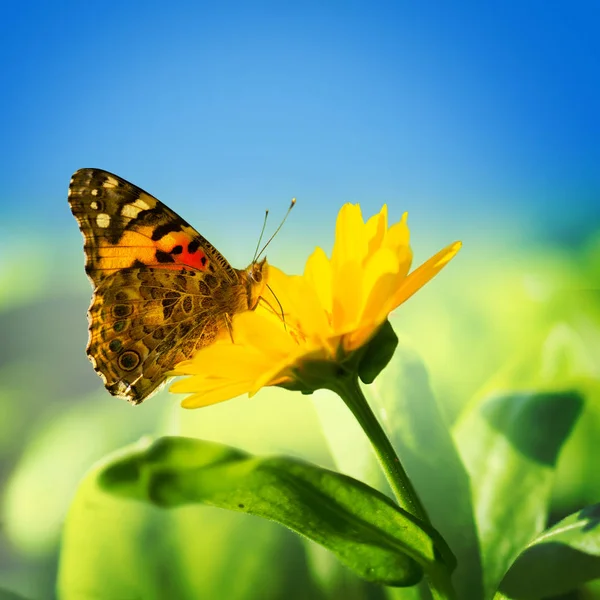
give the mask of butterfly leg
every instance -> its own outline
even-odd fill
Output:
[[[235,343],[233,335],[233,326],[231,314],[225,313],[225,323],[227,327],[231,340],[232,343]]]
[[[282,306],[278,298],[273,294],[279,306],[279,310],[275,309],[271,303],[263,296],[260,296],[258,301],[260,302],[262,301],[271,311],[274,314],[281,318],[284,328],[287,332],[287,327],[285,318],[285,314]]]

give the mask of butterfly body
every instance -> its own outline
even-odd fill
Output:
[[[110,392],[137,405],[158,389],[176,364],[191,357],[199,348],[211,344],[221,335],[230,335],[229,328],[233,314],[255,308],[266,283],[267,261],[254,262],[245,270],[236,269],[203,237],[177,214],[151,195],[117,176],[98,169],[81,169],[74,174],[69,189],[69,204],[84,237],[85,268],[95,290],[88,313],[89,327],[88,356]]]

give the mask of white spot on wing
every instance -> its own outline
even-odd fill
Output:
[[[91,190],[91,195],[96,196],[98,195],[98,189],[95,189]]]
[[[111,220],[109,215],[105,213],[100,213],[102,214],[97,215],[96,220],[98,227],[103,228],[107,228],[110,224],[110,220]]]
[[[149,204],[140,198],[138,198],[135,202],[134,204],[142,210],[148,210],[151,208]]]
[[[108,176],[106,181],[103,183],[103,187],[106,188],[114,188],[118,186],[118,182],[114,177]]]
[[[96,201],[92,201],[90,204],[90,207],[94,210],[98,210],[98,203]]]
[[[137,217],[139,213],[143,210],[134,204],[125,204],[121,210],[121,215],[125,217],[131,218],[133,219]]]

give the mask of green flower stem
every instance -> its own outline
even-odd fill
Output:
[[[347,378],[341,378],[336,381],[335,388],[330,388],[339,395],[355,416],[371,443],[399,506],[426,523],[430,523],[429,518],[413,486],[394,449],[382,427],[373,413],[359,385],[357,377],[354,375]]]
[[[357,376],[354,374],[348,377],[337,379],[334,385],[329,388],[339,395],[350,409],[356,418],[369,439],[399,506],[430,526],[431,522],[415,490],[390,441],[370,407],[359,385]],[[444,568],[436,568],[426,573],[427,582],[434,600],[455,600],[456,596],[448,571]]]

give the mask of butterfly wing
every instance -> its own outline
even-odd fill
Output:
[[[121,269],[140,266],[177,270],[185,265],[202,273],[213,273],[218,269],[219,275],[234,283],[238,278],[236,271],[218,251],[189,224],[160,201],[136,186],[113,174],[97,169],[81,169],[73,175],[69,190],[69,204],[84,236],[84,249],[86,257],[86,271],[95,286],[104,278]]]
[[[117,176],[98,169],[81,169],[74,174],[69,189],[69,202],[84,237],[86,271],[95,289],[88,315],[90,334],[87,350],[91,362],[111,393],[137,405],[157,389],[177,362],[191,357],[197,348],[210,344],[224,327],[226,315],[244,309],[245,291],[238,274],[218,251],[190,225],[156,198]]]

